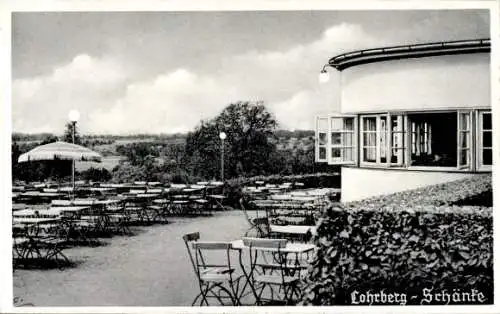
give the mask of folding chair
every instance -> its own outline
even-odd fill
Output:
[[[250,270],[249,279],[251,283],[257,305],[294,305],[300,298],[300,290],[298,286],[300,277],[300,271],[304,266],[297,263],[288,257],[289,253],[283,251],[287,244],[287,239],[281,239],[243,238],[243,243],[249,248]],[[263,295],[267,287],[268,293]]]
[[[197,232],[184,235],[183,239],[187,248],[191,262],[199,283],[200,292],[195,298],[192,305],[197,303],[201,306],[206,305],[240,305],[239,294],[239,284],[244,275],[235,275],[236,268],[231,265],[231,258],[230,254],[232,246],[230,242],[203,242],[199,241],[200,236]],[[216,304],[210,304],[208,299],[216,299]],[[218,254],[215,260],[213,254]]]
[[[240,207],[244,214],[246,219],[250,225],[250,228],[245,232],[245,237],[256,237],[260,238],[267,237],[269,233],[269,222],[267,217],[258,217],[258,210],[256,210],[257,217],[251,218],[250,217],[247,211],[247,207],[243,198],[240,198]]]

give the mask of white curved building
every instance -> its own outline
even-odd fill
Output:
[[[342,201],[346,202],[452,180],[492,170],[492,127],[490,79],[490,57],[491,44],[489,39],[422,44],[382,48],[357,51],[336,56],[330,59],[328,65],[340,72],[340,113],[316,117],[316,161],[341,165]]]

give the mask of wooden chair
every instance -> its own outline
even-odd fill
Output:
[[[249,248],[250,272],[249,279],[251,283],[257,305],[294,305],[300,298],[300,290],[298,286],[302,265],[297,264],[289,258],[289,254],[283,251],[287,244],[287,239],[282,239],[243,238],[243,243]],[[266,288],[269,292],[265,295]]]
[[[183,237],[193,268],[198,280],[200,292],[195,298],[192,305],[197,304],[201,306],[218,305],[240,305],[239,296],[239,284],[242,277],[244,276],[236,274],[236,269],[231,263],[231,258],[230,254],[232,246],[230,242],[203,242],[199,241],[201,235],[197,232],[184,235]],[[214,253],[218,255],[216,259],[212,258]],[[208,300],[215,300],[214,305]]]

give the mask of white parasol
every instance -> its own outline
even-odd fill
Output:
[[[19,163],[23,162],[43,160],[63,160],[86,161],[90,161],[101,162],[101,155],[85,147],[78,145],[60,141],[39,146],[19,156],[18,161]]]

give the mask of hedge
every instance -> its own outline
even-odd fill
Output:
[[[473,178],[419,189],[344,205],[334,204],[327,208],[318,225],[317,234],[314,239],[318,249],[303,285],[302,305],[342,305],[360,301],[360,293],[376,293],[385,288],[384,293],[402,293],[407,296],[405,304],[427,304],[429,290],[433,293],[469,293],[474,289],[476,293],[482,293],[482,302],[468,300],[463,303],[493,303],[493,251],[492,208],[483,206],[457,206],[456,202],[491,190],[491,175]],[[449,300],[450,304],[463,302],[463,298]]]

